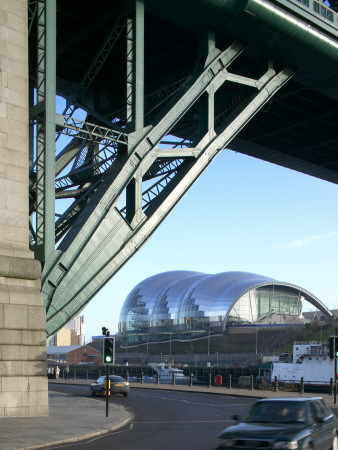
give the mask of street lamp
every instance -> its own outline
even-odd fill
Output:
[[[209,353],[210,341],[210,332],[209,330],[208,341],[208,355],[209,357]]]
[[[323,324],[320,324],[320,344],[322,344],[322,328]]]

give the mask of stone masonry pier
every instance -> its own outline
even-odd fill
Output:
[[[46,372],[46,321],[42,295],[40,291],[41,279],[41,270],[40,263],[34,259],[33,253],[29,250],[28,173],[29,150],[28,107],[28,51],[27,0],[0,0],[0,416],[33,416],[48,415],[48,390]]]

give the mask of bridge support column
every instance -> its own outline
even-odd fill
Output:
[[[48,389],[46,373],[46,317],[40,287],[41,270],[40,263],[33,259],[33,254],[29,251],[28,210],[28,78],[27,0],[16,0],[11,2],[0,2],[1,31],[0,38],[1,42],[0,49],[1,68],[0,75],[0,184],[1,188],[0,205],[0,416],[29,416],[48,415]]]

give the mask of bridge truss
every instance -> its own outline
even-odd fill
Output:
[[[250,122],[257,114],[295,74],[296,69],[265,54],[257,60],[245,57],[251,46],[236,39],[225,39],[219,46],[216,32],[210,26],[195,35],[195,51],[185,58],[175,57],[175,44],[163,38],[167,45],[162,48],[172,66],[154,69],[154,54],[149,51],[154,37],[148,29],[147,0],[116,1],[112,7],[68,35],[57,9],[63,7],[63,1],[49,0],[31,0],[29,4],[30,56],[34,59],[31,80],[30,210],[31,248],[43,265],[42,288],[47,314],[47,334],[51,335],[82,310],[95,295],[146,241],[208,166]],[[80,55],[84,48],[77,47],[78,64],[67,51],[83,41],[87,37],[88,54]],[[56,95],[64,98],[64,110],[56,113]],[[65,58],[68,64],[75,63],[68,78]],[[95,31],[95,40],[89,41],[91,33]],[[67,37],[58,40],[63,31]],[[59,16],[62,25],[56,24]]]

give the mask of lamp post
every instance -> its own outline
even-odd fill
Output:
[[[209,330],[208,341],[208,355],[209,357],[209,353],[210,341],[210,332]]]

